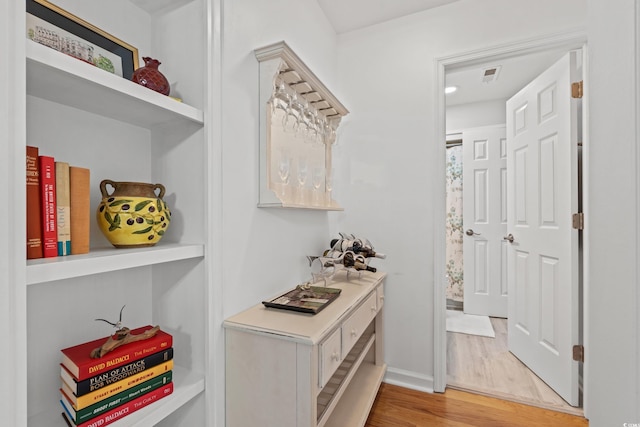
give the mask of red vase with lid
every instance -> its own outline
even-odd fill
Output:
[[[160,72],[158,68],[161,62],[155,59],[148,57],[143,57],[145,65],[135,70],[132,77],[132,81],[162,94],[169,95],[170,91],[170,86],[168,81],[164,75]]]

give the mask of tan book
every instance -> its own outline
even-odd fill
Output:
[[[70,201],[69,165],[67,162],[55,162],[56,193],[57,225],[57,242],[58,256],[71,255],[71,250]]]
[[[71,253],[72,255],[89,253],[90,239],[90,170],[85,168],[69,166],[70,200],[71,235],[73,239],[71,247]]]

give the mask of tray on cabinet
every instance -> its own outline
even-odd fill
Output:
[[[271,300],[261,302],[267,307],[300,312],[315,314],[319,312],[336,299],[341,294],[341,289],[312,286],[297,286],[297,287]]]

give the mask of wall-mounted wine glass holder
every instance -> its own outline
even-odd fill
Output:
[[[332,147],[336,140],[336,133],[342,118],[349,112],[293,51],[284,41],[254,50],[260,66],[259,98],[260,120],[259,207],[274,207],[328,210],[343,210],[332,197],[333,184]]]

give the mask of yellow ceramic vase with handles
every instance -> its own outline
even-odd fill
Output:
[[[161,184],[153,184],[134,182],[118,182],[104,179],[100,184],[102,199],[96,213],[96,218],[101,231],[113,246],[120,248],[154,246],[162,237],[170,224],[171,214],[163,198],[166,188]],[[113,192],[109,195],[107,184],[113,188]]]

